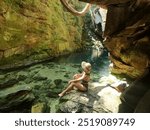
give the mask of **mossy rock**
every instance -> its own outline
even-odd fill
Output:
[[[31,109],[31,113],[42,113],[46,111],[46,104],[44,103],[38,103],[34,105],[33,105]]]
[[[12,65],[16,66],[19,64],[23,64],[28,61],[35,62],[53,57],[54,57],[72,52],[82,47],[81,42],[83,18],[79,17],[76,17],[69,13],[65,11],[62,5],[59,0],[43,1],[31,0],[33,1],[27,0],[22,1],[18,0],[5,0],[1,2],[0,11],[2,10],[2,19],[0,15],[0,42],[1,40],[0,49],[0,60],[0,66],[8,65]]]

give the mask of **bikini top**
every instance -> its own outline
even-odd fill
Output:
[[[81,81],[85,82],[89,82],[89,80],[87,80],[86,81],[86,77],[87,75],[89,79],[90,79],[89,75],[90,77],[90,73],[85,73],[85,78]]]

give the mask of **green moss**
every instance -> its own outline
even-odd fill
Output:
[[[1,26],[0,33],[0,42],[1,40],[0,49],[3,50],[12,49],[23,46],[25,51],[20,53],[12,52],[10,53],[10,57],[5,57],[0,61],[0,65],[8,63],[6,64],[12,63],[12,60],[16,62],[27,58],[40,60],[44,57],[55,56],[59,54],[64,54],[67,50],[67,52],[75,50],[82,46],[80,46],[82,27],[82,17],[76,17],[69,13],[65,11],[59,0],[44,1],[36,0],[5,0],[2,2],[2,6],[0,6],[0,10],[4,10],[5,13],[4,16],[5,21],[3,21]]]

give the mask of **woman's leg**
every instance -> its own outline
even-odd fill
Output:
[[[63,95],[67,94],[65,93],[71,91],[73,88],[75,84],[76,83],[73,83],[69,84],[69,86],[59,94],[58,93],[59,97],[65,96]]]
[[[59,94],[58,93],[59,97],[65,96],[63,95],[67,94],[65,93],[70,91],[74,89],[72,88],[75,87],[79,90],[82,91],[87,91],[87,88],[80,83],[81,82],[78,82],[74,83],[69,84],[69,86],[63,91]]]
[[[78,90],[83,91],[87,91],[87,89],[84,85],[79,82],[77,83],[74,84],[74,85]]]

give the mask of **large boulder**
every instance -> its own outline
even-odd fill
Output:
[[[74,90],[60,99],[60,110],[61,112],[70,113],[78,112],[83,113],[108,113],[112,112],[114,113],[118,112],[118,109],[121,102],[120,99],[120,93],[116,91],[116,90],[111,87],[101,86],[101,84],[97,82],[90,84],[88,92],[79,92]]]

